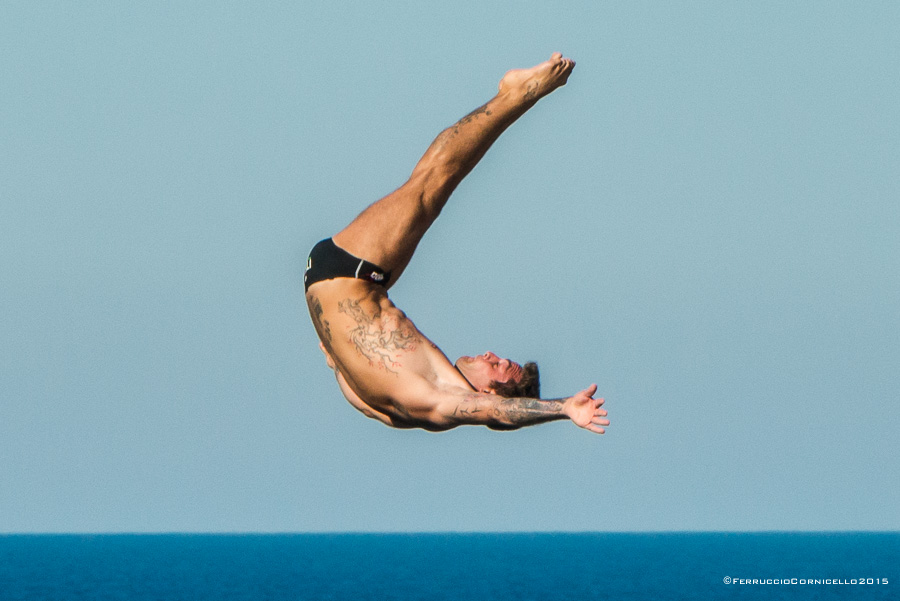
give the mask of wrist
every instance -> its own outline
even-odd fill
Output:
[[[571,419],[571,411],[572,397],[568,397],[562,400],[562,408],[561,412],[566,418]]]

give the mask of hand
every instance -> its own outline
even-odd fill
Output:
[[[602,435],[606,431],[602,426],[608,426],[610,422],[605,417],[608,413],[599,407],[604,403],[604,399],[594,399],[593,395],[597,390],[597,385],[593,383],[590,387],[567,399],[564,405],[563,411],[576,425]]]

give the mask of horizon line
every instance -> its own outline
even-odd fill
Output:
[[[684,534],[900,534],[900,529],[891,530],[863,529],[829,530],[790,530],[763,529],[759,530],[374,530],[370,531],[360,530],[256,531],[212,531],[191,530],[153,531],[9,531],[0,532],[0,537],[11,536],[168,536],[176,535],[187,536],[282,536],[375,535],[546,535],[620,535],[624,534],[639,535]]]

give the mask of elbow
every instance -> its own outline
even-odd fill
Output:
[[[495,422],[486,424],[489,429],[497,431],[509,431],[521,429],[522,425],[507,424],[499,422]]]
[[[459,425],[436,410],[433,410],[428,413],[426,417],[422,420],[423,424],[422,427],[429,431],[436,432],[447,431]]]
[[[414,405],[395,405],[396,410],[393,419],[393,423],[394,427],[405,428],[419,428],[433,432],[439,432],[448,430],[458,425],[442,413],[436,408],[417,407]]]

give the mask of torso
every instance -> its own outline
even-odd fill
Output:
[[[321,340],[350,387],[367,406],[390,417],[399,424],[409,420],[400,397],[404,393],[449,388],[472,388],[439,348],[420,332],[406,315],[391,302],[385,288],[360,279],[336,278],[311,285],[306,295],[311,317]]]

